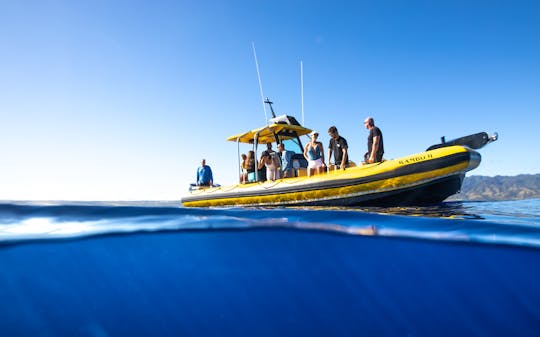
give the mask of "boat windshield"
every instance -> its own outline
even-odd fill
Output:
[[[293,138],[285,140],[282,141],[284,145],[286,150],[292,151],[298,154],[303,154],[303,150],[298,138]]]

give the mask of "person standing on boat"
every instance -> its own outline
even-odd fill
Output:
[[[277,157],[278,157],[276,151],[272,150],[272,144],[268,142],[267,147],[268,150],[264,151],[261,155],[261,159],[259,163],[259,170],[266,166],[266,180],[270,180],[275,181],[273,180],[279,179],[279,163]]]
[[[268,154],[272,154],[275,153],[275,152],[272,147],[272,142],[271,144],[270,142],[266,144],[267,148],[266,152],[268,152]]]
[[[278,151],[280,152],[281,156],[281,165],[282,177],[285,178],[290,178],[295,176],[294,171],[294,169],[292,163],[292,157],[294,153],[295,152],[291,151],[285,150],[285,146],[283,143],[279,143],[281,144],[278,144]]]
[[[281,166],[282,165],[281,158],[278,152],[274,151],[272,147],[272,143],[267,143],[267,151],[272,160],[274,161],[277,169],[276,178],[278,179],[280,178]]]
[[[211,168],[207,165],[205,159],[202,159],[201,165],[197,170],[197,186],[213,186],[213,176]]]
[[[364,121],[364,125],[369,132],[367,145],[368,147],[368,152],[364,155],[365,163],[374,163],[381,162],[383,157],[384,152],[383,137],[381,130],[374,124],[374,119],[371,117],[367,117]]]
[[[349,162],[348,157],[348,145],[346,139],[339,135],[337,128],[335,126],[331,126],[328,131],[328,133],[331,138],[329,144],[328,150],[328,154],[329,162],[333,153],[334,156],[334,164],[340,167],[343,171],[347,166]]]
[[[241,168],[240,183],[245,184],[248,180],[248,162],[247,155],[243,153],[244,154],[241,154],[242,161],[241,164]]]
[[[308,163],[308,178],[316,172],[320,175],[324,169],[324,149],[322,143],[317,141],[319,133],[313,130],[310,134],[311,140],[306,146],[304,152],[304,156]]]

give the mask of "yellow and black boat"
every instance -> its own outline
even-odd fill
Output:
[[[185,207],[236,206],[378,206],[419,205],[438,203],[459,191],[466,172],[475,168],[480,164],[481,156],[476,150],[497,139],[497,135],[491,136],[483,132],[446,142],[443,137],[441,143],[431,146],[425,151],[379,163],[348,167],[344,170],[337,170],[332,167],[325,174],[308,177],[305,175],[307,163],[303,157],[303,149],[300,136],[309,134],[311,130],[300,125],[294,117],[284,115],[270,119],[269,125],[230,137],[226,140],[237,142],[239,147],[242,143],[251,145],[256,155],[258,144],[275,143],[285,143],[286,149],[296,151],[292,161],[295,168],[295,177],[271,181],[193,189],[181,201]]]

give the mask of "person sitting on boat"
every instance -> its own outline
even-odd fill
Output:
[[[317,141],[318,135],[319,135],[317,131],[312,131],[310,134],[311,140],[305,147],[304,152],[304,156],[308,163],[308,178],[316,172],[319,174],[323,173],[324,169],[324,149],[322,143]]]
[[[262,152],[260,157],[256,165],[257,173],[257,180],[260,181],[266,181],[267,177],[266,176],[266,170],[265,163],[268,156],[268,152],[266,150]]]
[[[278,144],[278,151],[280,152],[281,156],[281,167],[282,177],[285,178],[290,178],[295,176],[294,171],[294,169],[292,163],[292,158],[294,153],[293,151],[289,151],[285,149],[285,145],[283,143],[279,143],[281,144]]]
[[[213,176],[211,168],[207,165],[205,159],[202,159],[201,165],[197,170],[197,186],[213,186]]]
[[[244,154],[241,154],[242,161],[241,164],[241,168],[240,183],[245,184],[248,180],[248,174],[247,167],[248,169],[247,155],[243,153]]]
[[[267,151],[263,151],[258,167],[260,169],[266,166],[266,179],[261,180],[270,180],[275,181],[273,180],[279,179],[279,172],[278,170],[279,164],[276,159],[276,155],[275,150],[272,154]],[[271,145],[269,147],[271,150]]]
[[[255,161],[256,163],[255,155],[254,151],[249,151],[246,160],[247,180],[247,182],[254,182],[256,181],[255,172]]]
[[[383,157],[384,152],[383,137],[381,130],[374,124],[374,119],[371,117],[367,117],[364,121],[364,126],[369,130],[368,143],[367,141],[368,148],[368,152],[364,155],[365,163],[374,163],[381,162]]]
[[[348,166],[349,162],[348,157],[348,147],[346,139],[339,135],[337,128],[335,126],[331,126],[328,131],[328,133],[331,138],[329,144],[328,150],[328,154],[329,162],[333,153],[334,156],[334,161],[335,165],[340,167],[340,169],[344,169]]]

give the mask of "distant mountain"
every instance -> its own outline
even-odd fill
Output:
[[[454,195],[447,199],[449,201],[463,200],[476,201],[514,200],[534,198],[540,198],[540,174],[524,174],[515,176],[497,176],[493,177],[485,176],[471,176],[465,178],[462,187],[461,193]]]

